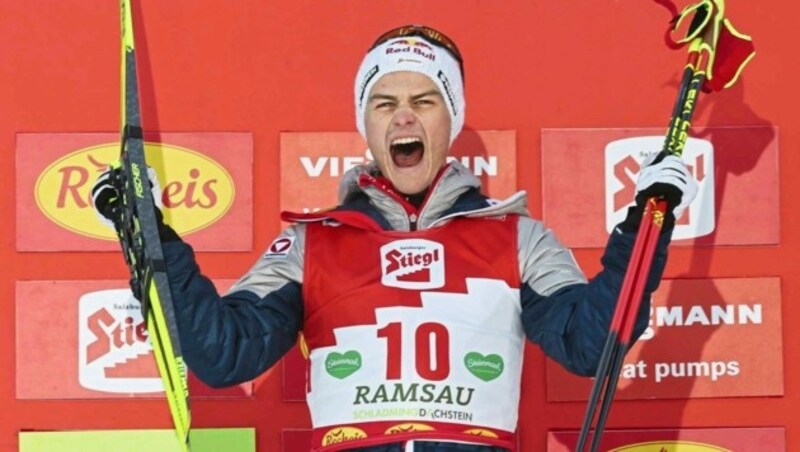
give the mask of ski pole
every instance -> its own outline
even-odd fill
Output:
[[[735,31],[729,21],[723,18],[724,0],[704,0],[699,3],[688,6],[674,22],[675,29],[687,18],[692,17],[686,37],[679,42],[684,43],[689,42],[689,54],[666,135],[664,146],[654,164],[668,155],[681,156],[687,140],[692,118],[701,89],[715,90],[729,87],[735,82],[744,66],[753,56],[754,52],[750,38]],[[576,450],[582,452],[587,440],[602,392],[602,404],[598,414],[590,451],[597,450],[610,409],[625,355],[630,345],[635,319],[640,307],[655,250],[667,210],[666,200],[651,197],[647,201],[614,313],[609,328],[609,332],[598,366],[577,445]],[[721,58],[717,58],[716,51],[722,34],[725,51]],[[711,77],[711,71],[718,66],[718,76],[714,83],[704,86]]]

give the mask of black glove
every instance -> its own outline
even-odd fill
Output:
[[[114,228],[114,219],[118,215],[117,210],[121,207],[120,202],[120,195],[112,180],[120,171],[119,167],[111,166],[99,176],[92,189],[92,197],[96,213],[100,222],[105,225]],[[160,209],[161,205],[161,188],[154,170],[148,166],[148,177],[154,202],[159,235],[162,242],[179,241],[180,238],[173,228],[163,222],[163,215]]]

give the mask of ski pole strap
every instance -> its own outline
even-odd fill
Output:
[[[725,0],[704,0],[688,5],[679,14],[672,0],[654,0],[674,14],[664,37],[668,48],[677,49],[689,44],[689,60],[688,64],[693,70],[705,72],[705,82],[702,87],[703,92],[719,91],[733,85],[738,79],[745,66],[755,56],[755,50],[750,36],[740,33],[725,16]]]
[[[710,0],[702,0],[698,3],[689,5],[682,11],[672,19],[669,31],[669,40],[679,48],[699,37],[706,29],[713,16],[715,21],[721,20],[721,10]]]
[[[704,92],[719,91],[731,87],[739,78],[744,68],[756,54],[751,37],[738,32],[727,18],[723,18],[720,24],[718,37],[714,51],[714,56],[711,62],[706,76],[707,80],[703,87]]]

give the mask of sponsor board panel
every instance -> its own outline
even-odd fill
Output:
[[[773,127],[704,128],[696,133],[699,138],[689,138],[684,153],[684,159],[699,183],[698,197],[677,224],[673,236],[673,244],[720,245],[752,245],[777,244],[779,240],[779,197],[777,128]],[[627,207],[633,203],[636,180],[642,163],[648,155],[659,151],[663,143],[663,129],[547,129],[542,131],[543,215],[545,223],[556,232],[566,246],[576,248],[605,246],[608,235],[615,225],[624,219]]]
[[[665,280],[654,295],[649,327],[626,355],[615,398],[620,399],[673,399],[717,397],[783,396],[783,361],[780,278],[739,278],[730,279]],[[547,400],[552,401],[588,400],[592,380],[570,374],[549,358],[546,363],[547,385]]]
[[[163,389],[139,306],[124,281],[108,280],[104,281],[21,281],[16,283],[16,370],[16,396],[20,399],[96,399],[142,397],[163,397]],[[191,397],[252,397],[252,386],[250,382],[229,388],[213,389],[202,383],[190,371],[189,384]],[[229,287],[234,280],[216,281],[218,287]]]
[[[774,427],[762,428],[728,428],[657,430],[605,430],[598,450],[613,452],[758,452],[766,451],[781,452],[786,450],[785,437],[785,429]],[[574,450],[580,433],[576,431],[548,432],[547,452],[569,452]]]
[[[282,452],[306,452],[311,450],[312,434],[311,430],[299,429],[284,429],[282,432]]]
[[[147,161],[156,171],[161,186],[164,217],[181,235],[190,238],[195,249],[202,251],[247,251],[252,249],[252,135],[248,133],[168,133],[145,135]],[[92,205],[91,188],[97,177],[119,154],[118,133],[19,133],[16,141],[17,233],[17,250],[22,251],[119,251],[114,230],[99,223]]]
[[[296,346],[288,352],[282,360],[283,367],[282,382],[282,397],[283,401],[292,402],[304,402],[306,398],[307,369],[308,363],[307,359],[303,357],[300,346]]]
[[[336,205],[340,177],[349,169],[373,160],[365,142],[358,132],[289,132],[281,134],[281,209],[296,212],[310,212]],[[516,131],[464,131],[454,143],[449,159],[456,159],[469,168],[480,178],[485,193],[495,198],[504,198],[514,193],[517,187],[516,172]]]
[[[102,431],[59,431],[37,432],[25,431],[19,432],[19,452],[105,452],[109,451],[126,452],[156,451],[161,452],[180,452],[182,449],[173,430],[106,430]],[[216,452],[220,451],[241,452],[256,452],[255,428],[232,428],[210,429],[193,429],[189,432],[192,452]]]

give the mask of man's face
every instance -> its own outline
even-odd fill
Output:
[[[443,97],[432,80],[420,73],[403,71],[391,73],[383,76],[375,83],[370,92],[365,114],[365,126],[368,145],[382,174],[389,179],[400,193],[411,195],[423,192],[432,182],[439,169],[445,164],[449,146],[451,122]]]

